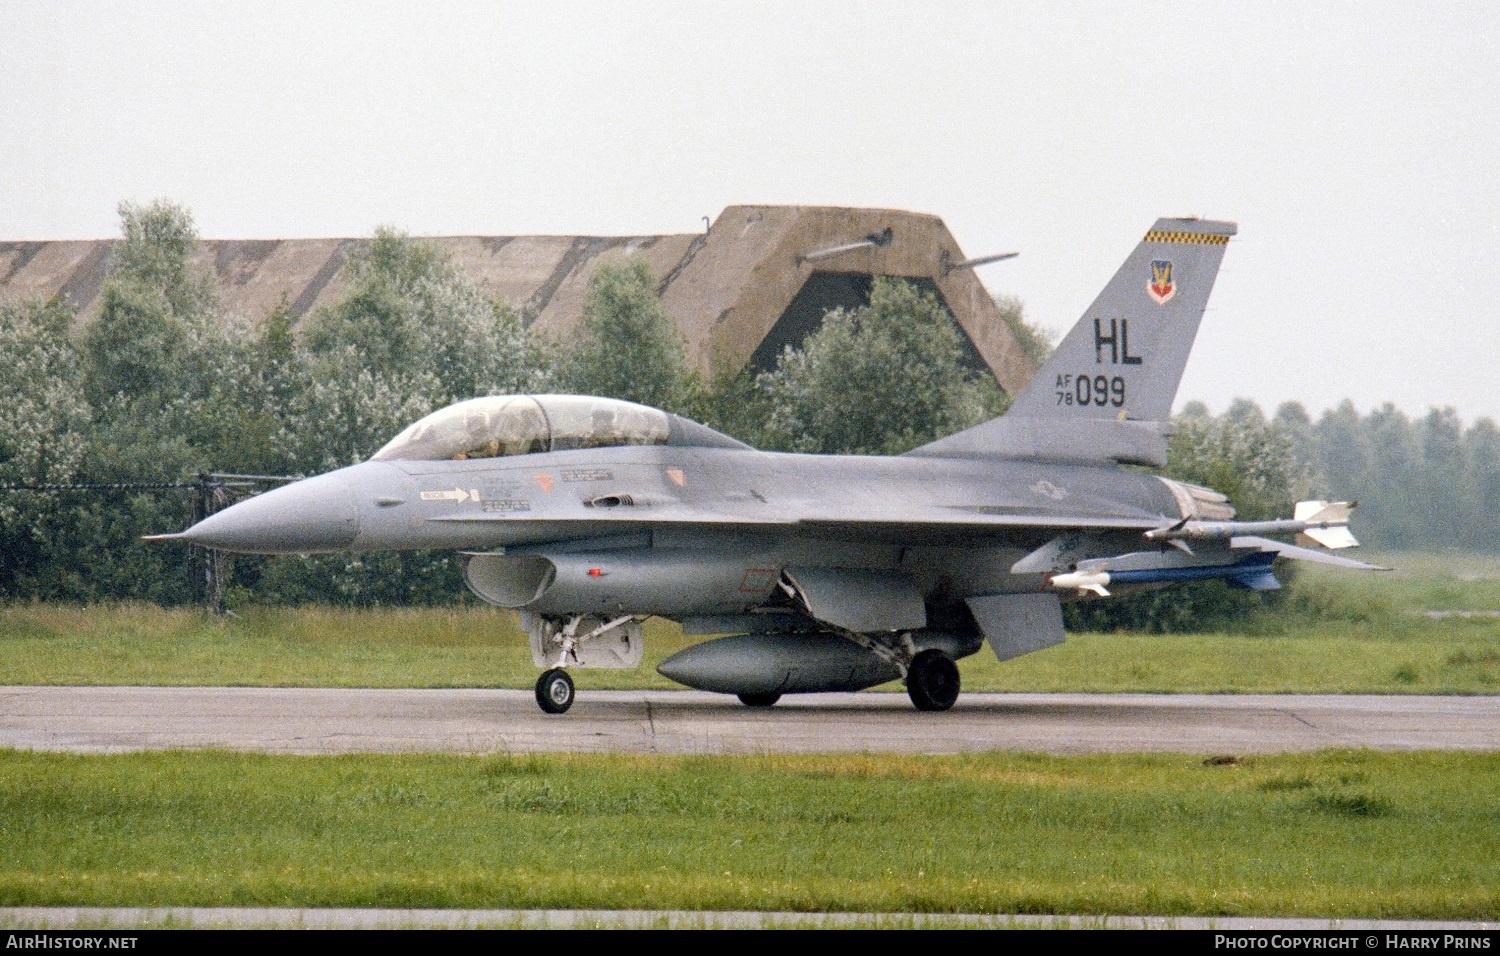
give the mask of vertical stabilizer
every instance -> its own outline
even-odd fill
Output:
[[[1159,219],[1036,375],[1016,397],[1005,415],[907,453],[917,455],[1107,461],[1161,466],[1165,464],[1167,424],[1174,399],[1229,238],[1236,233],[1236,224],[1203,219]]]
[[[1237,231],[1233,223],[1191,219],[1159,219],[1034,378],[1014,401],[1008,414],[1027,417],[1115,419],[1166,422],[1230,235]]]

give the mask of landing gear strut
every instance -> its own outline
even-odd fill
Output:
[[[543,711],[550,714],[562,714],[570,708],[574,700],[575,694],[574,684],[566,671],[560,668],[552,668],[542,673],[535,686],[536,701]]]
[[[939,649],[928,649],[916,654],[912,659],[907,672],[907,689],[913,704],[921,711],[944,711],[950,709],[957,700],[960,690],[960,674],[954,658]]]

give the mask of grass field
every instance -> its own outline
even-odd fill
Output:
[[[1179,756],[1055,757],[1009,754],[950,757],[885,755],[710,758],[540,756],[523,758],[434,756],[274,757],[209,752],[90,756],[0,752],[0,905],[128,905],[727,909],[1275,915],[1493,919],[1500,915],[1500,755],[1340,753],[1267,757],[1228,767]]]
[[[1377,559],[1399,567],[1395,572],[1364,575],[1318,568],[1304,571],[1296,587],[1298,607],[1314,609],[1247,628],[1260,633],[1179,635],[1075,634],[1058,648],[999,664],[987,650],[960,663],[966,689],[984,691],[1500,693],[1500,618],[1482,613],[1500,610],[1500,559],[1396,554]],[[16,606],[0,608],[0,684],[103,684],[404,687],[530,687],[537,675],[513,614],[489,608],[348,610],[322,608],[245,610],[235,617],[214,618],[193,609],[164,610],[150,605]],[[667,621],[649,621],[647,662],[636,671],[575,671],[580,688],[675,688],[655,673],[655,664],[685,645],[680,631]],[[1428,618],[1422,611],[1480,612],[1480,616]]]

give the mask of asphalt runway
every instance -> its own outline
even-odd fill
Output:
[[[878,751],[948,753],[1001,749],[1062,753],[1143,751],[1232,754],[1343,748],[1465,750],[1500,750],[1500,697],[1269,695],[965,694],[951,712],[917,713],[903,693],[793,695],[767,711],[743,707],[733,697],[689,691],[580,691],[573,709],[562,717],[542,714],[530,691],[479,690],[84,687],[13,687],[0,687],[0,747],[81,752],[109,752],[177,748],[215,748],[301,754],[365,752],[605,752],[734,753]]]

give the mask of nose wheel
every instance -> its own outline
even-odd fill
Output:
[[[575,695],[574,684],[565,670],[558,668],[546,670],[538,679],[535,689],[536,702],[544,712],[551,714],[563,714],[572,706]]]

